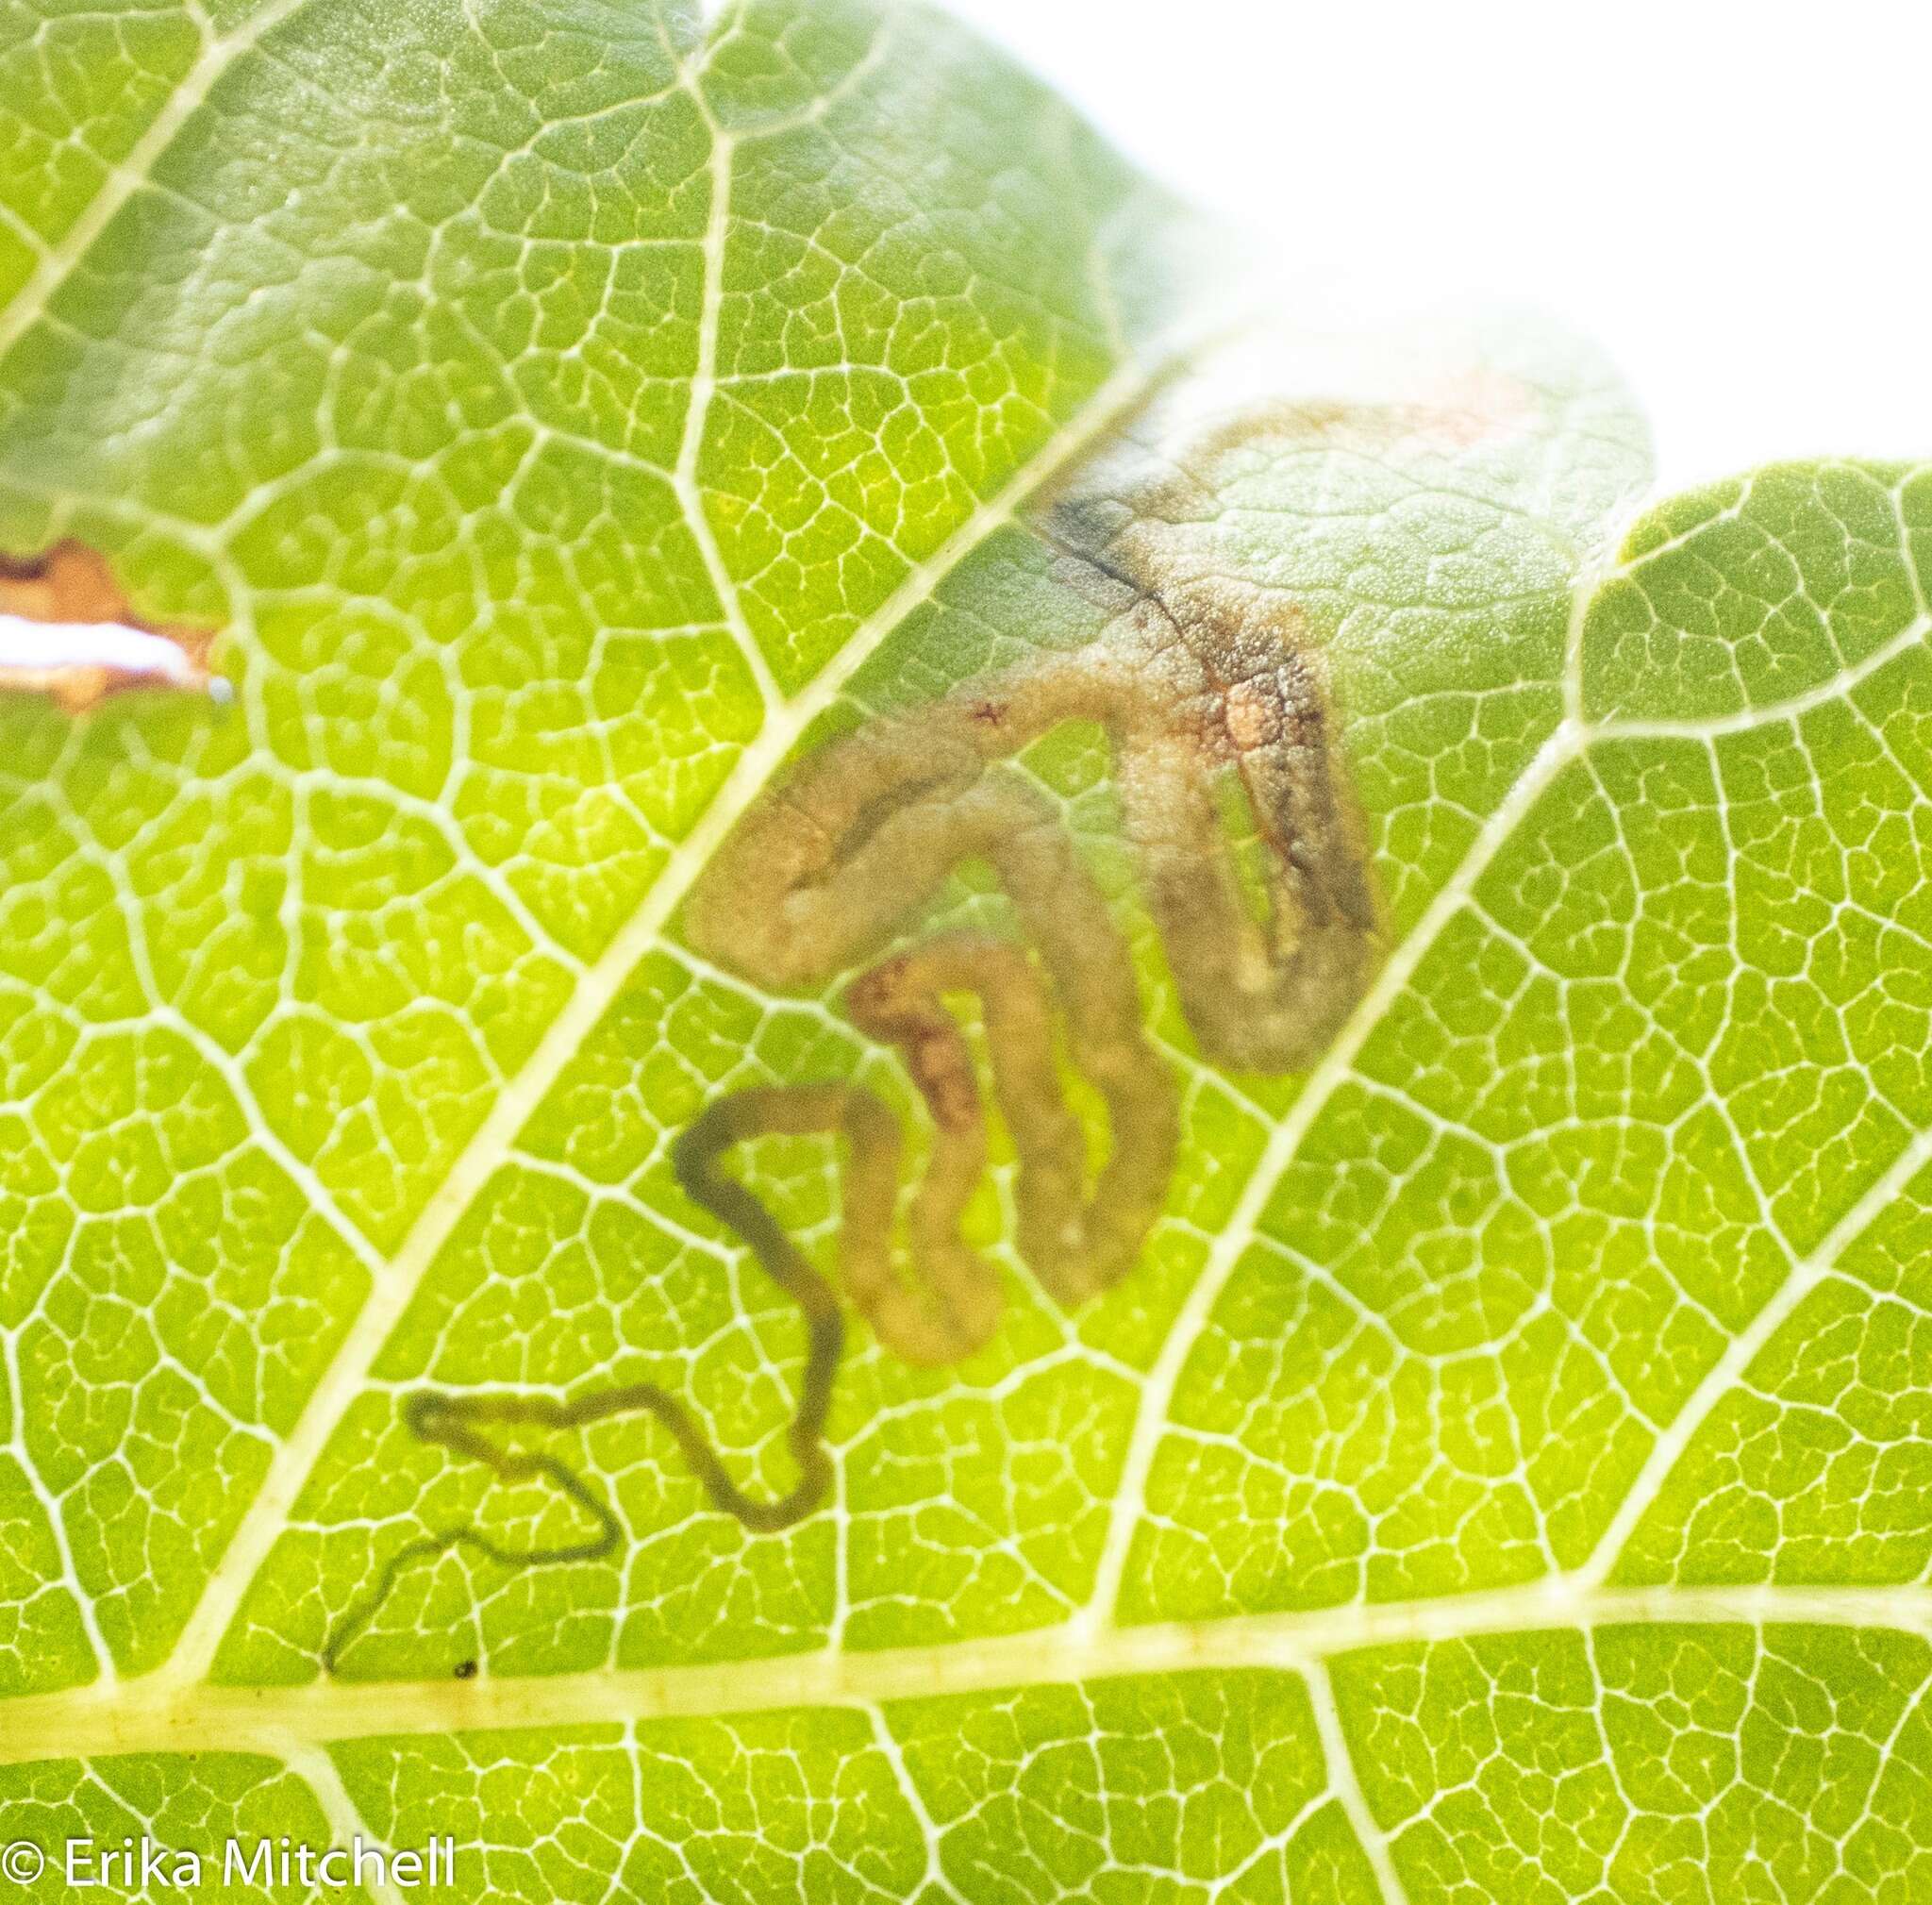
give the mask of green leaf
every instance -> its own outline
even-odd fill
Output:
[[[229,705],[190,684],[72,708],[0,687],[0,1841],[244,1845],[457,1842],[456,1898],[1456,1901],[1909,1901],[1932,1888],[1932,467],[1793,464],[1631,513],[1646,458],[1629,401],[1589,351],[1532,322],[1436,324],[1424,339],[1317,336],[1221,269],[1230,247],[1123,166],[1046,91],[934,12],[824,0],[748,0],[711,24],[645,0],[284,0],[96,8],[17,0],[0,22],[0,587],[64,538],[101,554],[143,627],[210,630]],[[722,1220],[686,1136],[720,1105],[874,1104],[907,1129],[902,1186],[945,1154],[892,1040],[855,1024],[847,958],[770,931],[787,889],[746,843],[828,822],[840,772],[884,791],[864,826],[922,810],[908,779],[1034,704],[1054,717],[976,744],[1038,825],[975,834],[940,799],[949,861],[894,944],[1070,934],[1051,1065],[1091,1155],[1174,1120],[1174,1161],[1115,1188],[1150,1205],[1128,1272],[1089,1301],[1053,1301],[1058,1249],[1027,1248],[1026,1094],[998,1101],[963,1229],[1005,1303],[985,1343],[921,1367],[879,1303],[849,1289],[824,1432],[826,1499],[773,1532],[750,1532],[664,1422],[677,1409],[746,1496],[785,1496],[817,1366],[803,1311]],[[1336,963],[1266,1035],[1209,918],[1175,901],[1227,854],[1237,891],[1374,894],[1373,964]],[[737,1145],[726,1167],[815,1271],[853,1281],[855,1149],[800,1132]],[[1013,1054],[984,1001],[957,997],[974,1077]],[[1292,879],[1256,792],[1274,774],[1300,804]],[[1094,1052],[1155,1054],[1125,1115]]]

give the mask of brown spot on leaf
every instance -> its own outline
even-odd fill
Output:
[[[1274,706],[1257,684],[1238,681],[1225,692],[1224,716],[1228,733],[1235,748],[1244,755],[1270,745],[1278,736],[1280,725]]]
[[[150,623],[135,612],[102,554],[70,539],[33,558],[0,557],[0,694],[42,695],[70,714],[85,713],[114,694],[139,688],[213,693],[224,685],[210,679],[208,664],[212,631]]]

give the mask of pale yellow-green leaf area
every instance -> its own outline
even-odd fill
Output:
[[[0,1],[0,1842],[148,1839],[215,1859],[224,1839],[458,1844],[453,1898],[1228,1905],[1908,1905],[1932,1894],[1932,466],[1814,461],[1643,507],[1644,429],[1592,353],[1535,321],[1443,319],[1389,338],[1314,332],[1037,82],[932,9],[845,0],[436,0]],[[123,638],[175,630],[192,669],[100,695],[41,665],[26,582],[82,550]]]

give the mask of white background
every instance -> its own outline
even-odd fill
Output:
[[[1738,5],[1441,0],[1435,5],[1285,0],[949,0],[954,8],[1048,78],[1149,171],[1254,232],[1311,282],[1397,308],[1474,297],[1539,305],[1608,347],[1649,411],[1668,487],[1781,458],[1824,452],[1932,458],[1932,6],[1924,1]]]

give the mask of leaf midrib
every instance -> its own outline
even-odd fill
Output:
[[[801,1654],[708,1664],[408,1682],[326,1679],[291,1686],[182,1685],[154,1674],[111,1690],[92,1685],[8,1701],[0,1763],[149,1752],[252,1751],[284,1758],[291,1743],[322,1746],[349,1739],[513,1729],[549,1729],[831,1706],[864,1706],[925,1697],[1208,1669],[1304,1671],[1359,1649],[1541,1631],[1586,1632],[1632,1625],[1871,1627],[1932,1637],[1932,1587],[1590,1587],[1574,1573],[1482,1593],[1260,1615],[1091,1629],[1077,1621],[995,1639],[861,1652],[830,1647]]]

